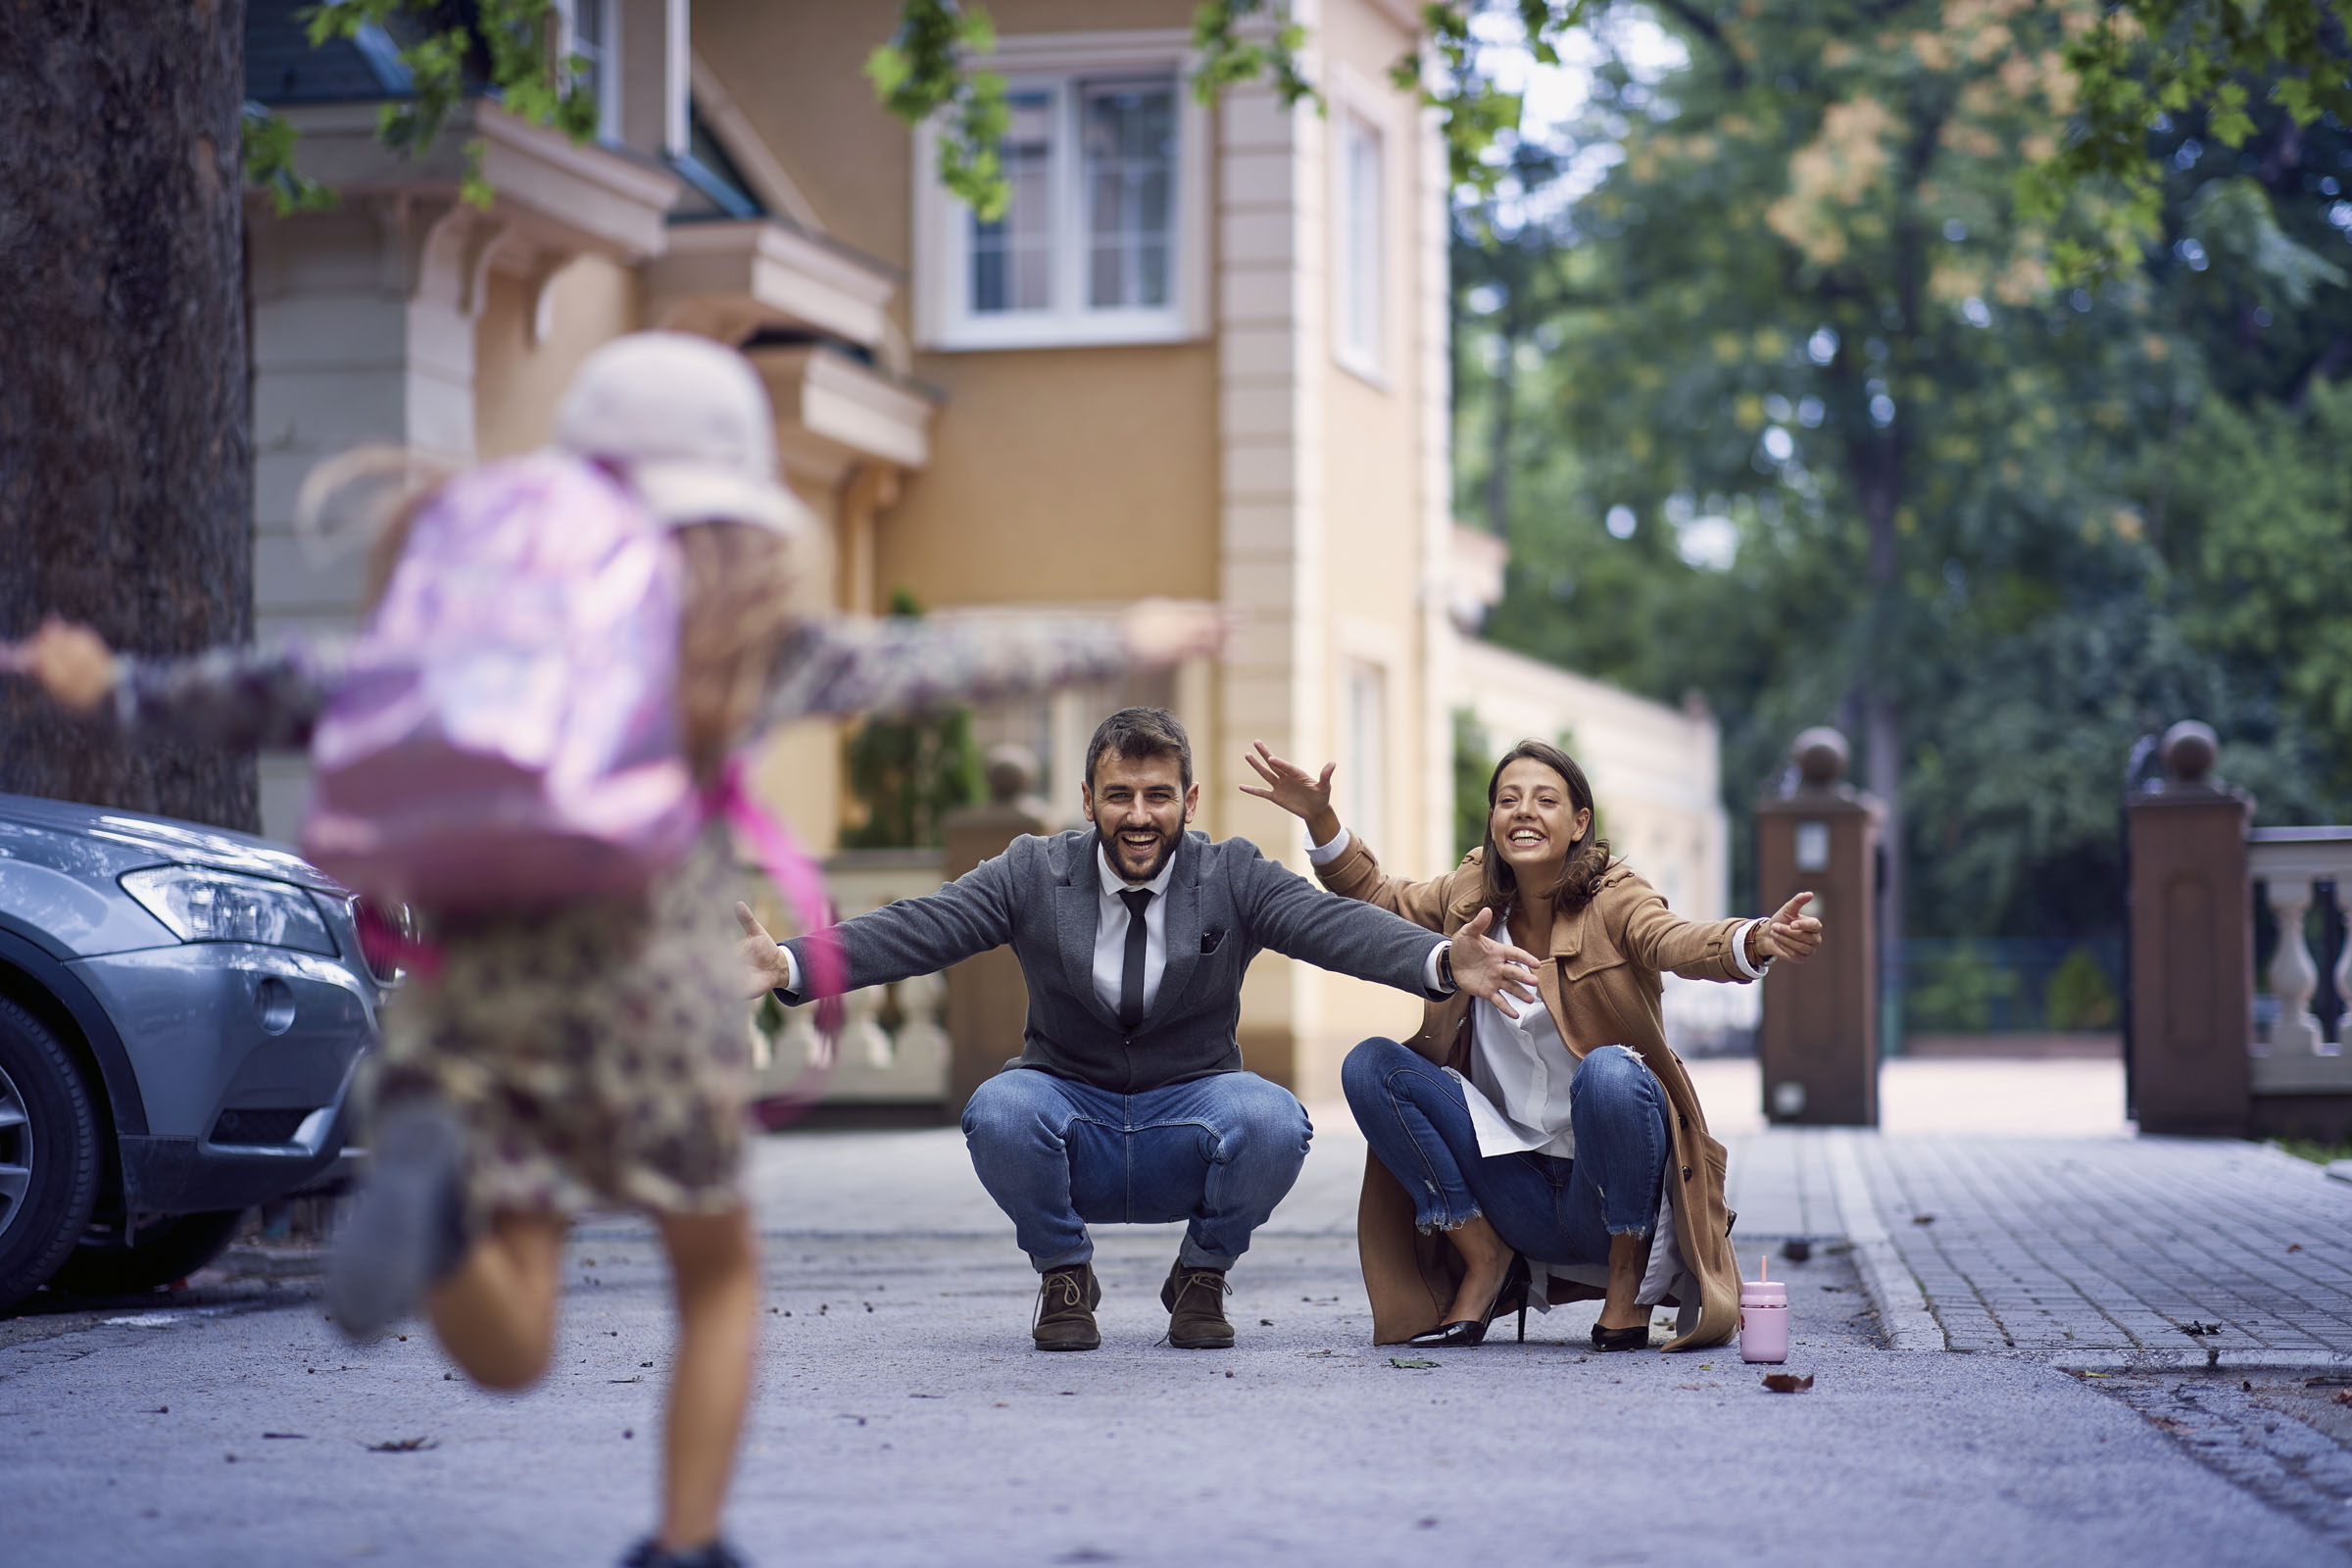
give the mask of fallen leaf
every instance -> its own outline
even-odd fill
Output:
[[[2352,1390],[2338,1392],[2331,1396],[2331,1401],[2341,1404],[2352,1404]]]
[[[2289,1253],[2301,1251],[2303,1249],[2301,1244],[2290,1244],[2286,1250]]]
[[[2331,1388],[2352,1387],[2352,1375],[2340,1373],[2327,1373],[2304,1379],[2304,1388]]]
[[[429,1450],[438,1447],[437,1441],[424,1436],[397,1440],[392,1440],[381,1443],[365,1445],[368,1451],[383,1453],[413,1452]]]
[[[633,1376],[629,1378],[621,1379],[608,1380],[609,1384],[617,1385],[630,1385],[642,1383],[642,1376]]]
[[[1762,1380],[1763,1387],[1769,1391],[1779,1393],[1792,1393],[1810,1390],[1815,1382],[1812,1374],[1799,1375],[1786,1372],[1766,1373]]]
[[[2192,1320],[2180,1325],[2182,1332],[2193,1337],[2211,1336],[2218,1335],[2223,1331],[2223,1324]]]
[[[1273,1320],[1260,1318],[1259,1322],[1259,1326],[1274,1326]]]
[[[307,1435],[287,1432],[266,1432],[261,1435],[264,1440],[307,1440]]]
[[[1441,1363],[1427,1359],[1409,1359],[1391,1356],[1388,1363],[1397,1369],[1426,1369],[1439,1367]]]
[[[1935,1223],[1936,1217],[1933,1214],[1915,1214],[1912,1218],[1912,1222],[1916,1225],[1925,1225]]]

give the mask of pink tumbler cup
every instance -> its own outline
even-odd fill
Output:
[[[1788,1348],[1788,1317],[1787,1288],[1784,1282],[1764,1280],[1740,1282],[1740,1347],[1742,1360],[1751,1363],[1785,1363]]]

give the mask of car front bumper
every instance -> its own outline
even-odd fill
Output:
[[[146,1134],[120,1137],[123,1209],[130,1213],[176,1213],[246,1207],[311,1188],[337,1173],[347,1138],[351,1095],[361,1059],[375,1034],[378,992],[372,980],[334,959],[254,944],[189,943],[82,959],[72,965],[115,1024],[137,1079],[148,1122]]]

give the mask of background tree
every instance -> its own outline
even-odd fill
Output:
[[[251,628],[250,452],[241,261],[242,0],[146,7],[88,0],[37,0],[0,10],[0,342],[8,346],[0,397],[0,636],[24,635],[50,610],[88,619],[117,647],[165,655],[247,637]],[[103,725],[62,717],[21,682],[0,682],[0,788],[253,826],[258,789],[251,760],[174,744],[125,746]]]
[[[2336,127],[2267,109],[2237,153],[2203,145],[2197,115],[2167,121],[2147,146],[2163,177],[2154,247],[2143,262],[2078,289],[2060,280],[2065,248],[2107,245],[2132,213],[2120,190],[2070,184],[2056,208],[2020,206],[2018,175],[2052,156],[2074,93],[2062,15],[2013,6],[1666,8],[1663,38],[1605,27],[1592,103],[1553,148],[1565,165],[1599,150],[1620,161],[1541,236],[1549,256],[1498,255],[1466,208],[1455,255],[1463,311],[1457,447],[1464,512],[1497,492],[1485,466],[1510,462],[1512,570],[1490,635],[1671,702],[1696,685],[1725,720],[1727,804],[1740,830],[1795,727],[1828,719],[1864,735],[1865,776],[1895,804],[1896,887],[1911,930],[1935,936],[2097,937],[2119,921],[2115,795],[2132,738],[2151,724],[2194,712],[2224,725],[2233,776],[2258,788],[2268,815],[2313,821],[2343,806],[2335,621],[2349,511],[2337,463],[2343,407],[2329,384],[2351,358]],[[1533,328],[1504,307],[1529,275],[1554,294]],[[1518,434],[1496,444],[1497,407],[1516,407]]]

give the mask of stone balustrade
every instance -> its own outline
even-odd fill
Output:
[[[928,974],[852,992],[844,1000],[844,1025],[830,1061],[811,1007],[786,1008],[772,1033],[761,1021],[775,1022],[776,1008],[755,1009],[752,1025],[757,1096],[794,1093],[808,1072],[827,1072],[820,1104],[936,1104],[946,1098],[950,1040],[943,1020],[948,991],[943,974]],[[839,917],[846,918],[903,899],[927,895],[942,886],[944,858],[940,850],[845,851],[824,862],[825,879]],[[755,866],[744,872],[757,895],[746,898],[772,931],[800,930],[800,921],[784,918],[779,898]]]
[[[2321,971],[2305,936],[2305,921],[2319,885],[2328,885],[2336,909],[2352,924],[2352,828],[2345,827],[2259,828],[2248,833],[2249,877],[2261,886],[2278,922],[2278,946],[2267,974],[2278,1010],[2266,1042],[2254,1041],[2253,1082],[2256,1093],[2317,1093],[2352,1091],[2352,1055],[2343,1052],[2340,1019],[2322,1019],[2311,1008]],[[2352,995],[2352,942],[2344,942],[2332,967],[2333,993],[2338,1000]]]

